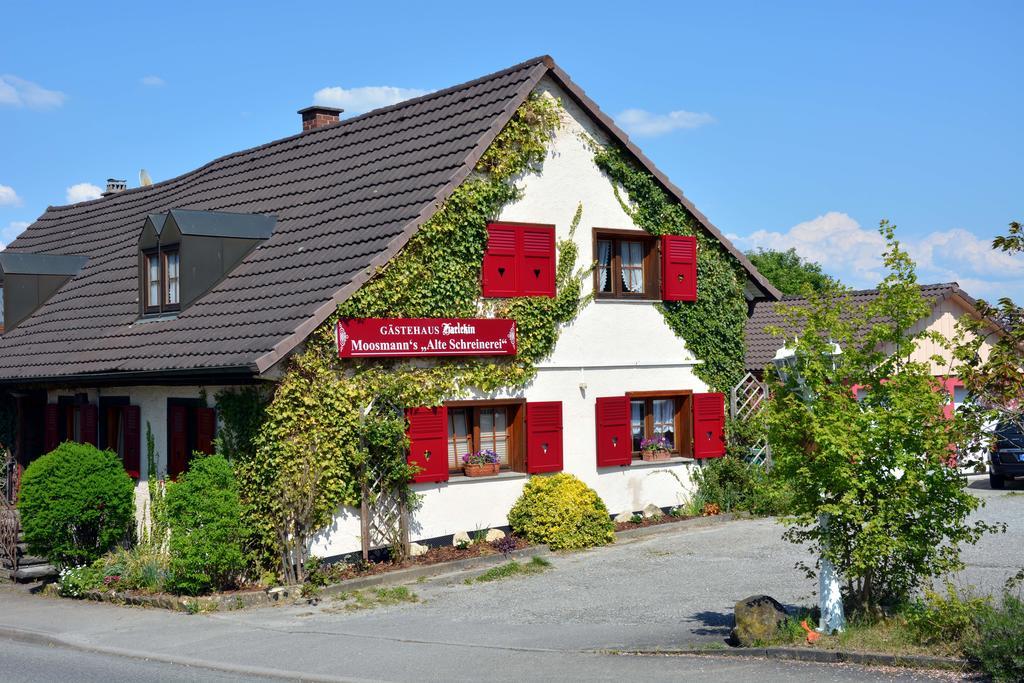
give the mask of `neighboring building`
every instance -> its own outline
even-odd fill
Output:
[[[414,488],[425,497],[414,523],[414,540],[436,538],[477,527],[501,525],[531,471],[571,471],[596,489],[613,513],[680,504],[695,456],[712,458],[724,452],[722,395],[711,393],[693,370],[701,362],[669,328],[655,304],[662,299],[661,243],[634,224],[594,159],[587,139],[620,144],[732,254],[747,274],[747,301],[774,300],[779,294],[547,56],[462,85],[339,122],[337,110],[318,107],[303,110],[303,133],[221,158],[178,178],[69,206],[51,207],[1,254],[7,331],[0,338],[0,384],[16,397],[20,419],[16,452],[23,465],[66,438],[117,450],[145,496],[145,431],[148,424],[160,455],[159,467],[173,475],[185,470],[192,451],[210,452],[218,424],[212,399],[221,388],[275,380],[288,356],[384,263],[394,257],[458,184],[520,105],[533,91],[561,99],[565,118],[540,173],[521,180],[525,195],[494,218],[492,243],[503,234],[533,236],[540,255],[531,269],[553,282],[554,240],[566,238],[578,202],[585,210],[575,237],[582,266],[596,260],[608,265],[593,279],[599,294],[561,334],[556,347],[525,391],[451,397],[446,426],[413,420],[413,451],[423,450],[416,430],[440,428],[448,463]],[[359,522],[354,511],[340,511],[335,525],[318,540],[314,553],[333,557],[359,548]],[[502,474],[472,481],[457,474],[457,458],[465,449],[490,447],[502,454]],[[630,444],[653,434],[670,438],[674,457],[666,463],[642,463]],[[547,430],[541,454],[529,440],[543,422]],[[684,264],[693,283],[697,266],[692,254]]]
[[[807,301],[801,297],[787,295],[779,302],[756,302],[746,327],[746,367],[749,372],[759,375],[769,366],[776,353],[785,344],[783,339],[768,332],[766,328],[777,327],[786,330],[786,320],[779,312],[779,308],[786,306],[798,307]],[[921,285],[921,293],[931,305],[931,313],[915,325],[911,332],[917,333],[926,330],[951,341],[956,335],[957,320],[966,315],[979,317],[974,300],[955,283]],[[962,382],[956,377],[956,365],[949,350],[930,339],[920,340],[910,360],[929,364],[933,375],[940,380],[953,399],[950,412],[963,403],[966,393]],[[853,304],[865,305],[878,296],[878,289],[848,292]],[[986,359],[991,346],[986,340],[979,351],[982,357]],[[799,330],[788,330],[790,337],[799,334]],[[935,355],[943,359],[941,363],[934,361]]]

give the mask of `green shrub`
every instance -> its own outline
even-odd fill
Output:
[[[696,496],[705,504],[716,503],[723,512],[748,511],[756,515],[777,515],[786,513],[791,493],[785,482],[760,465],[747,462],[738,457],[727,455],[725,457],[707,460],[704,465],[693,470],[693,481],[697,488]]]
[[[966,594],[960,595],[951,584],[947,583],[945,595],[933,590],[925,591],[924,598],[911,603],[902,611],[908,627],[915,641],[921,644],[927,644],[961,642],[971,642],[976,632],[975,618],[992,604],[987,597],[976,597]]]
[[[104,586],[104,573],[101,567],[89,565],[77,567],[69,567],[61,570],[58,582],[58,591],[60,595],[73,598],[83,597],[87,591],[99,589]]]
[[[66,442],[29,465],[23,476],[18,507],[20,511],[25,539],[32,554],[43,556],[58,566],[73,566],[91,563],[116,545],[130,540],[134,527],[134,483],[124,470],[121,462],[113,452],[99,450],[91,445]]]
[[[563,473],[550,476],[535,476],[528,481],[522,494],[509,513],[509,522],[514,533],[532,543],[547,543],[551,549],[574,549],[606,544],[614,541],[614,524],[610,518],[606,506],[594,490],[572,475]]]
[[[1019,596],[1005,594],[1001,607],[989,606],[976,616],[978,638],[967,646],[967,651],[969,656],[978,662],[982,670],[996,681],[1015,682],[1024,680],[1024,603]]]
[[[177,594],[196,595],[233,586],[244,566],[244,561],[240,541],[242,537],[241,522],[242,507],[239,501],[237,483],[230,463],[221,456],[197,457],[179,481],[168,485],[166,496],[167,519],[171,528],[169,573],[166,583],[167,589]]]

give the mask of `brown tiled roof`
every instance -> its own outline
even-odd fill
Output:
[[[764,301],[756,303],[745,327],[746,369],[755,372],[763,370],[770,362],[784,342],[783,338],[768,333],[765,328],[771,326],[778,327],[784,330],[791,336],[798,334],[800,330],[788,329],[783,316],[779,314],[778,307],[798,307],[806,303],[806,299],[798,296],[786,295],[778,302]],[[921,284],[921,293],[935,305],[939,302],[953,295],[958,295],[970,305],[975,301],[959,288],[958,283]],[[851,301],[857,305],[866,304],[878,296],[878,289],[848,291]]]
[[[471,171],[478,158],[544,75],[550,74],[676,196],[685,203],[744,265],[768,297],[778,293],[734,246],[727,241],[548,57],[539,57],[486,77],[215,160],[176,179],[69,206],[51,207],[7,248],[13,252],[85,255],[89,261],[58,293],[13,330],[0,337],[0,382],[37,380],[115,381],[207,373],[253,375],[265,372],[297,346],[381,265],[387,262]],[[252,252],[228,276],[174,319],[138,320],[138,240],[146,215],[175,209],[272,214],[278,219],[273,235]]]

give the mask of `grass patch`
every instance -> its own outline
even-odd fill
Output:
[[[962,657],[963,653],[960,642],[938,642],[922,643],[918,632],[910,626],[902,615],[897,615],[873,621],[849,618],[845,632],[832,635],[822,634],[813,647],[817,649],[882,653],[898,655],[925,655],[949,657]],[[809,627],[814,629],[817,623],[808,613],[802,613],[783,622],[774,638],[757,644],[762,647],[777,646],[806,646],[806,631],[800,626],[800,621],[806,619]]]
[[[519,575],[531,575],[540,573],[546,570],[551,566],[550,562],[540,556],[534,556],[529,562],[521,563],[514,561],[509,562],[492,568],[472,580],[467,579],[466,584],[474,582],[479,583],[489,582]]]
[[[382,588],[370,591],[354,591],[339,594],[333,598],[336,603],[340,603],[340,607],[347,611],[370,609],[381,606],[390,606],[403,603],[415,603],[420,601],[418,595],[404,586]]]

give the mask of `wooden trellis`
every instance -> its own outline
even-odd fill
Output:
[[[733,419],[742,420],[747,420],[757,415],[763,408],[768,397],[768,393],[766,385],[749,372],[732,388],[730,395],[730,415]],[[750,462],[760,464],[771,468],[771,452],[767,437],[762,436],[751,448],[746,458]]]
[[[20,531],[19,517],[16,508],[20,471],[17,461],[10,452],[5,450],[0,461],[0,566],[8,569],[12,578],[18,568],[18,543]]]

